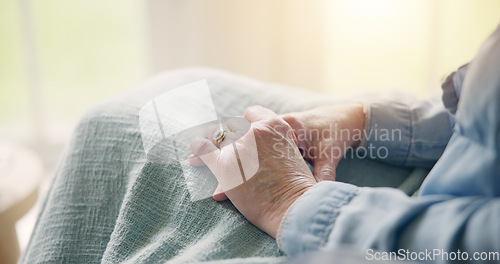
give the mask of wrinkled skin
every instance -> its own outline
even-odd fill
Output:
[[[335,180],[335,169],[345,153],[350,148],[355,148],[361,140],[360,135],[364,128],[365,116],[362,103],[351,103],[347,104],[320,107],[302,112],[289,113],[281,116],[285,121],[290,124],[298,139],[298,146],[303,153],[304,158],[310,161],[314,167],[313,173],[318,181],[325,180]]]
[[[205,136],[194,140],[190,146],[194,155],[190,156],[189,161],[194,166],[207,166],[217,178],[219,185],[213,196],[214,200],[221,201],[229,199],[248,220],[271,236],[275,237],[280,223],[287,209],[305,192],[316,184],[318,180],[334,180],[335,168],[341,157],[316,156],[312,147],[322,145],[329,147],[344,145],[344,142],[338,142],[328,137],[305,137],[301,134],[314,129],[321,130],[330,128],[330,124],[334,123],[349,129],[363,128],[364,117],[362,104],[352,104],[348,105],[317,108],[306,112],[291,113],[279,116],[270,110],[260,106],[249,107],[242,116],[251,123],[249,131],[245,131],[244,126],[236,120],[228,120],[224,127],[228,132],[219,146],[212,136],[220,127],[208,128]],[[246,160],[251,160],[251,142],[255,143],[258,150],[258,169],[252,177],[235,187],[227,188],[229,183],[241,175],[230,169],[232,160],[236,157]],[[303,159],[309,159],[315,165],[314,176]],[[347,139],[346,143],[353,146],[359,142]],[[340,149],[341,154],[345,153],[345,149]],[[302,148],[304,155],[298,150]]]

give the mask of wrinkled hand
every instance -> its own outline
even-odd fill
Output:
[[[228,121],[225,125],[229,131],[219,147],[211,137],[217,128],[208,131],[204,138],[195,139],[191,144],[191,148],[194,154],[189,160],[192,165],[207,165],[219,182],[219,193],[214,195],[215,200],[222,200],[227,196],[239,211],[252,223],[275,238],[278,227],[283,216],[292,203],[316,183],[314,178],[298,149],[295,137],[289,124],[269,109],[254,105],[246,110],[243,117],[252,123],[246,133],[238,121]],[[258,158],[253,162],[258,162],[256,173],[252,176],[247,174],[247,180],[231,189],[224,186],[233,186],[235,179],[242,176],[231,168],[230,162],[238,158],[245,162],[252,161],[252,151],[248,146],[256,143]]]
[[[362,139],[365,117],[362,103],[350,103],[347,104],[319,107],[308,111],[289,113],[281,116],[285,121],[290,124],[298,140],[298,145],[305,159],[309,160],[314,167],[313,174],[318,181],[323,180],[335,180],[335,171],[339,162],[350,148],[355,148]]]

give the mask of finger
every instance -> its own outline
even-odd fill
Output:
[[[215,123],[208,125],[204,132],[203,136],[212,142],[213,142],[214,145],[216,145],[216,141],[213,138],[216,133],[221,130],[221,125],[218,123]],[[222,129],[226,128],[224,127],[226,126],[222,125]]]
[[[306,148],[307,146],[304,142],[300,142],[298,141],[298,137],[306,138],[308,137],[304,137],[306,131],[299,120],[298,116],[294,113],[288,113],[290,114],[285,114],[280,116],[285,122],[289,124],[292,129],[293,133],[294,140],[299,147]]]
[[[243,115],[244,118],[253,123],[262,120],[270,119],[274,118],[278,118],[277,114],[272,111],[271,110],[261,106],[257,105],[249,107],[248,107]]]
[[[251,123],[246,119],[242,117],[233,117],[226,120],[225,124],[230,131],[235,133],[241,137],[247,133],[251,126]]]
[[[334,181],[336,176],[335,174],[336,162],[326,158],[327,159],[319,160],[315,160],[314,164],[313,173],[313,174],[318,181],[327,180]]]
[[[227,195],[224,192],[220,184],[219,183],[216,189],[213,194],[213,199],[220,202],[220,201],[224,201],[228,199]]]
[[[287,123],[288,123],[293,130],[303,130],[303,128],[297,114],[295,113],[287,113],[289,114],[280,115],[281,118]]]
[[[195,138],[191,143],[191,149],[193,152],[193,154],[200,158],[203,162],[204,163],[210,168],[216,165],[220,150],[213,144],[213,142],[205,138]]]
[[[199,167],[205,165],[203,161],[197,156],[193,154],[190,154],[188,157],[188,161],[192,166]]]
[[[225,136],[223,140],[219,143],[219,148],[221,149],[237,141],[237,140],[242,137],[233,132],[228,132]]]

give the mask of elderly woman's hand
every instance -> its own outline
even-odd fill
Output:
[[[307,190],[313,186],[316,182],[297,147],[296,139],[289,124],[268,109],[258,106],[247,108],[243,117],[252,123],[246,130],[241,122],[229,120],[226,125],[229,131],[219,145],[210,135],[217,133],[217,128],[208,131],[207,136],[193,141],[191,145],[192,151],[197,156],[189,161],[194,165],[201,165],[201,161],[213,172],[219,182],[220,187],[235,206],[247,219],[262,230],[275,237],[280,222],[287,209]],[[236,159],[240,165],[239,169],[246,174],[255,166],[254,175],[244,175],[245,180],[241,181],[241,174],[233,165]],[[255,145],[258,155],[255,153]],[[240,180],[240,184],[234,183]],[[223,200],[220,196],[218,200]]]
[[[334,180],[337,165],[349,148],[355,148],[363,138],[365,116],[362,103],[349,103],[347,104],[319,107],[308,111],[289,113],[281,116],[285,121],[290,124],[298,140],[298,145],[305,159],[309,160],[314,167],[313,173],[317,180]]]

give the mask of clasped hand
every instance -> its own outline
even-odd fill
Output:
[[[190,145],[194,155],[189,158],[189,162],[195,166],[207,166],[217,178],[219,185],[213,196],[214,200],[221,201],[229,199],[242,214],[252,223],[275,238],[280,223],[286,211],[301,195],[312,187],[320,180],[334,180],[335,168],[346,148],[341,148],[340,152],[336,154],[332,151],[324,153],[334,153],[335,156],[318,156],[314,149],[320,145],[327,148],[334,148],[338,152],[338,146],[355,146],[357,142],[347,139],[341,142],[330,137],[322,138],[308,135],[321,135],[312,130],[321,130],[331,128],[331,124],[336,124],[337,128],[354,129],[363,128],[364,116],[361,104],[348,104],[350,105],[323,107],[304,112],[292,113],[280,116],[270,110],[260,106],[249,107],[242,116],[251,123],[246,125],[238,119],[228,120],[224,126],[226,134],[222,142],[217,142],[212,136],[220,127],[209,128],[205,136],[194,140]],[[235,177],[242,177],[230,164],[234,160],[246,160],[250,159],[250,167],[256,165],[253,175],[245,175],[248,180],[235,184]],[[304,159],[308,159],[314,166],[314,176],[311,172]],[[255,156],[255,146],[258,152]]]

